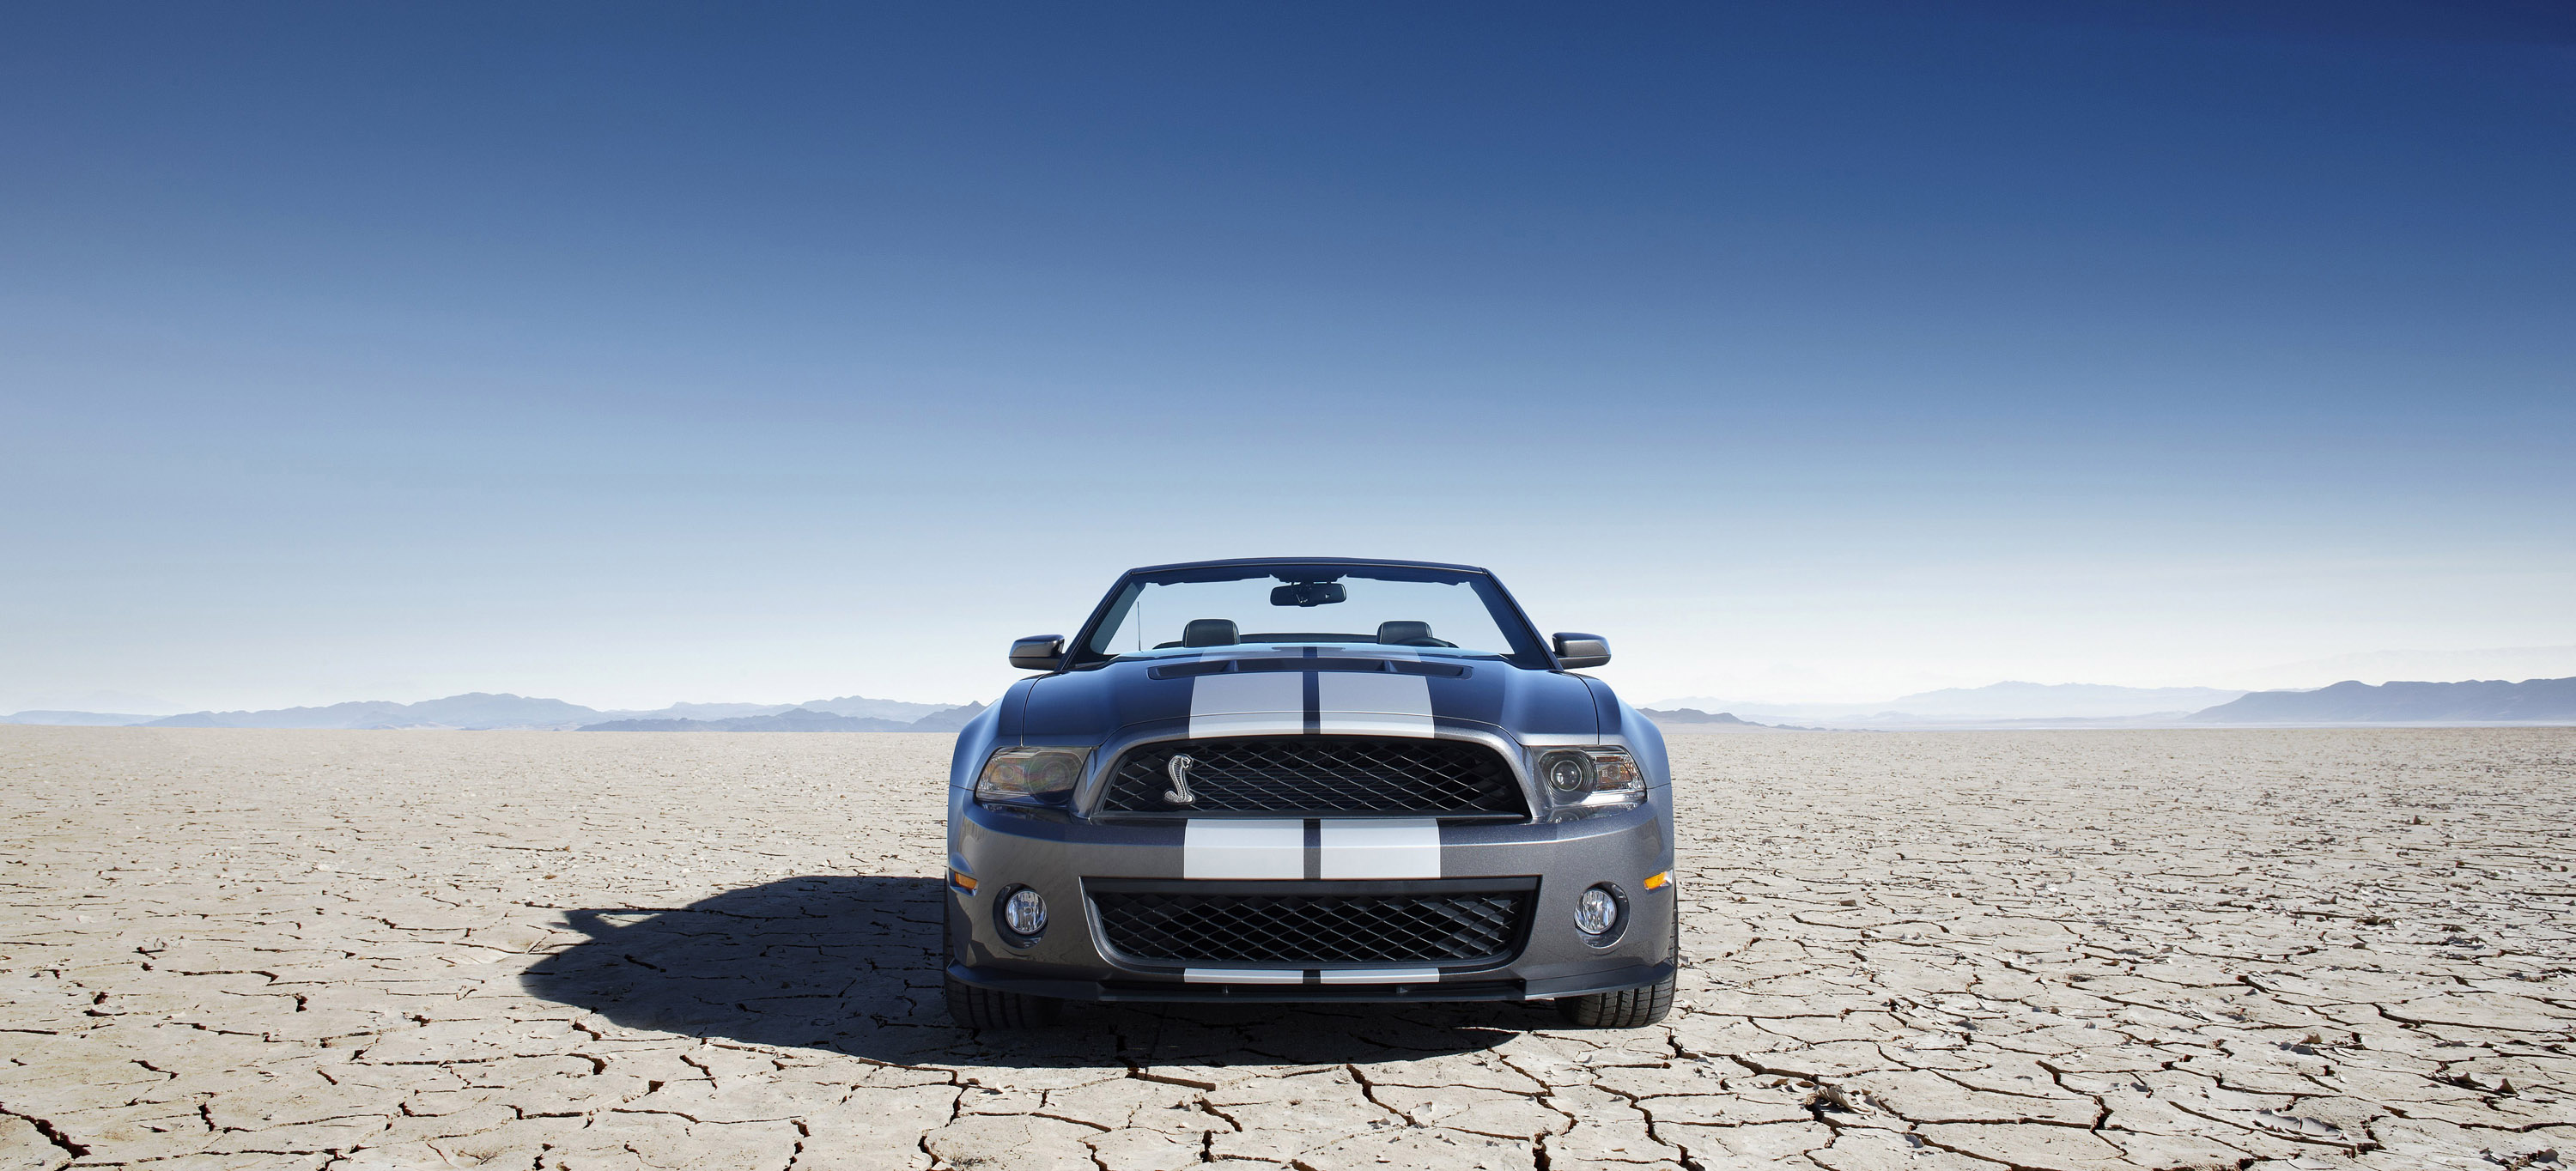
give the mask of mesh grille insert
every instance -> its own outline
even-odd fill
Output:
[[[1170,742],[1141,746],[1124,756],[1113,771],[1100,805],[1101,811],[1121,813],[1214,813],[1218,812],[1525,815],[1526,805],[1513,774],[1493,750],[1464,741],[1362,736],[1282,736]],[[1188,776],[1195,803],[1168,803],[1164,794],[1173,787],[1166,769],[1173,755],[1192,757]]]
[[[1097,891],[1091,895],[1106,943],[1127,957],[1149,963],[1284,963],[1293,965],[1397,962],[1454,964],[1499,962],[1513,954],[1532,895],[1525,891],[1356,896],[1239,895]]]

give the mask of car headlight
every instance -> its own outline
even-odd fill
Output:
[[[1089,748],[1022,747],[998,749],[988,760],[974,785],[977,802],[989,805],[1031,805],[1062,807],[1083,775]]]
[[[1594,748],[1547,751],[1539,760],[1540,787],[1551,808],[1558,811],[1582,810],[1635,805],[1643,801],[1646,792],[1642,770],[1624,748]]]

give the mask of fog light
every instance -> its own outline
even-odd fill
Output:
[[[1014,891],[1005,899],[1001,910],[1005,927],[1015,934],[1027,937],[1037,936],[1044,930],[1047,919],[1045,900],[1036,892],[1025,887]]]
[[[1600,935],[1609,931],[1617,922],[1619,909],[1616,896],[1606,887],[1595,886],[1585,890],[1579,897],[1575,913],[1575,921],[1579,931],[1587,935]]]

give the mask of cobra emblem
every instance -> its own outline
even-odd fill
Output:
[[[1184,753],[1171,758],[1165,770],[1174,787],[1163,794],[1163,799],[1169,804],[1182,806],[1193,805],[1197,799],[1189,786],[1188,773],[1195,763],[1193,758]]]

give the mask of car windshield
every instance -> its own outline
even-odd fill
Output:
[[[1379,645],[1434,651],[1474,651],[1508,656],[1536,651],[1516,611],[1488,576],[1404,566],[1283,566],[1204,567],[1130,578],[1105,609],[1086,649],[1095,657],[1241,645]]]

